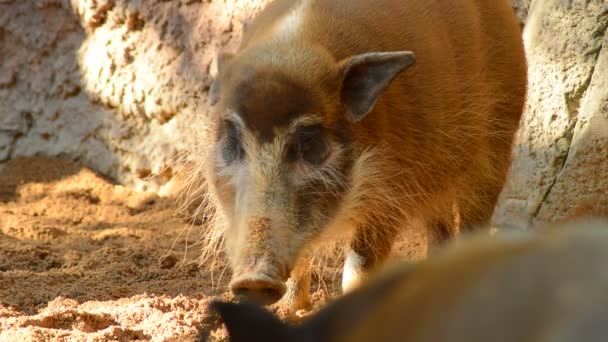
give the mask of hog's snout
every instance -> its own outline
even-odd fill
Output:
[[[248,274],[245,274],[234,279],[230,284],[231,291],[236,295],[239,300],[243,300],[252,303],[260,305],[269,305],[274,303],[281,299],[285,293],[286,289],[286,285],[282,280],[276,279],[265,274],[255,273]]]
[[[276,302],[283,297],[286,291],[285,283],[289,277],[290,271],[284,259],[280,257],[282,251],[279,246],[284,245],[277,241],[277,236],[273,229],[272,220],[266,216],[258,216],[254,215],[245,220],[246,224],[237,225],[236,230],[242,233],[241,240],[237,239],[231,241],[236,241],[232,246],[232,263],[234,272],[229,287],[239,301],[245,301],[260,305],[268,305]]]

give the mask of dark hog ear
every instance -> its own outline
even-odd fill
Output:
[[[216,56],[217,74],[210,87],[208,93],[208,105],[213,106],[218,102],[220,93],[220,89],[219,74],[224,70],[226,66],[234,56],[234,53],[222,52]]]
[[[228,331],[230,342],[246,342],[244,341],[257,342],[282,341],[293,342],[292,336],[294,328],[281,321],[271,313],[262,307],[256,305],[245,303],[235,303],[214,301],[209,304],[209,309],[219,314]]]
[[[398,51],[394,52],[374,52],[357,55],[347,58],[339,63],[339,73],[342,78],[341,99],[346,115],[354,122],[362,120],[373,108],[379,98],[392,81],[395,78],[403,71],[415,63],[415,56],[413,52],[409,51]]]

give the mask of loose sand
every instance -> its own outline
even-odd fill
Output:
[[[220,279],[219,272],[197,262],[201,249],[196,244],[202,226],[189,227],[187,219],[176,214],[176,201],[171,198],[161,198],[153,194],[136,193],[103,178],[88,169],[61,159],[27,158],[15,160],[0,166],[0,341],[194,341],[200,332],[210,333],[216,340],[226,340],[226,332],[218,321],[206,313],[206,303],[213,298],[231,298],[226,289],[229,271]],[[313,298],[317,308],[337,292],[339,271],[330,270],[324,279],[315,278]],[[420,253],[421,243],[415,239],[400,247],[413,257]]]

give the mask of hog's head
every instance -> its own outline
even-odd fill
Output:
[[[227,222],[225,246],[233,272],[230,288],[234,293],[260,303],[269,304],[281,298],[285,291],[285,283],[301,251],[329,225],[339,210],[352,182],[351,172],[360,149],[366,142],[355,134],[357,124],[367,116],[383,91],[399,73],[414,62],[414,55],[408,51],[360,54],[336,61],[326,50],[294,46],[285,48],[254,46],[234,54],[222,53],[218,59],[218,74],[210,90],[209,99],[213,107],[211,121],[215,131],[207,178],[220,212]]]

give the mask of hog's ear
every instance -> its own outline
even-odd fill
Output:
[[[225,67],[234,56],[234,54],[226,52],[221,52],[216,56],[217,74],[215,78],[211,84],[208,93],[208,102],[210,106],[214,106],[219,100],[220,89],[219,74],[223,71]]]
[[[372,109],[384,91],[398,74],[416,62],[414,52],[408,51],[397,51],[395,52],[374,52],[357,55],[347,58],[339,63],[339,73],[342,78],[341,99],[346,115],[354,122],[362,120]]]
[[[237,304],[235,303],[214,301],[209,306],[210,310],[217,312],[226,326],[229,336],[231,342],[251,341],[252,342],[258,341],[262,342],[275,341],[290,341],[289,336],[292,334],[291,327],[282,322],[272,314],[263,308],[252,304],[242,303]]]

